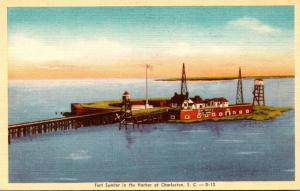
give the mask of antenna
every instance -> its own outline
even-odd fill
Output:
[[[181,95],[188,95],[188,91],[186,78],[185,65],[183,62],[182,71],[181,86]]]
[[[243,104],[244,102],[243,93],[242,80],[241,67],[239,67],[239,74],[237,87],[236,98],[236,104]]]

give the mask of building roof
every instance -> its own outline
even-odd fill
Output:
[[[200,96],[196,96],[193,98],[191,98],[195,104],[200,103],[204,103],[204,101]]]
[[[177,94],[177,92],[175,92],[173,97],[171,99],[171,103],[173,103],[182,104],[184,101],[185,100],[189,97],[188,96],[183,94]]]
[[[126,91],[122,94],[124,95],[128,95],[130,94]]]
[[[196,97],[190,98],[190,100],[194,102],[192,103],[198,104],[203,103],[207,103],[212,101],[215,102],[222,102],[220,103],[228,102],[228,100],[226,98],[222,97],[217,98],[203,99],[199,96],[194,96]],[[188,97],[188,95],[179,94],[176,92],[175,92],[173,97],[171,99],[171,103],[178,103],[176,104],[181,105],[184,101],[189,99]]]
[[[205,99],[204,101],[207,102],[213,101],[216,102],[228,102],[228,100],[226,98],[222,97],[218,98]]]
[[[195,102],[193,100],[189,98],[190,99],[185,99],[184,102],[186,102],[190,104],[193,104]]]

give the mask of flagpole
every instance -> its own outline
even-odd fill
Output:
[[[147,69],[148,71],[148,66],[146,63],[146,100],[145,109],[147,109],[148,103],[148,74]]]

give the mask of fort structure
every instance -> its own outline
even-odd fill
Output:
[[[199,121],[226,117],[231,116],[238,116],[252,113],[255,105],[264,105],[264,96],[263,81],[260,79],[256,79],[254,84],[253,99],[253,103],[245,103],[244,99],[242,83],[242,75],[241,68],[239,68],[237,80],[236,99],[236,104],[230,104],[228,100],[223,97],[207,98],[205,99],[198,95],[191,97],[189,95],[186,74],[185,64],[183,62],[181,76],[180,93],[175,92],[171,98],[161,99],[129,99],[129,94],[126,90],[123,95],[122,101],[112,101],[105,109],[119,110],[124,107],[124,103],[128,107],[130,102],[130,111],[143,110],[147,113],[148,109],[168,108],[168,120],[174,120],[178,121],[183,120]],[[87,114],[93,112],[102,111],[103,108],[98,108],[91,106],[80,106],[76,104],[72,106],[72,114]],[[145,108],[145,104],[152,107]],[[127,103],[123,100],[129,101]]]
[[[201,98],[200,96],[188,97],[187,85],[186,80],[185,69],[185,65],[183,64],[181,84],[181,93],[179,94],[175,93],[173,97],[171,98],[170,102],[169,119],[172,120],[206,120],[216,118],[220,118],[225,116],[238,115],[248,114],[253,112],[253,105],[250,103],[244,103],[242,84],[241,68],[239,68],[239,73],[237,89],[236,100],[236,104],[229,104],[229,102],[226,98],[222,97],[206,99]]]
[[[183,101],[179,106],[180,108],[177,107],[169,110],[170,120],[206,120],[214,118],[220,118],[226,116],[237,115],[248,114],[253,112],[253,105],[251,104],[237,104],[229,105],[229,103],[227,99],[222,97],[218,98],[205,99],[203,100],[202,98],[195,96],[194,98],[190,98],[186,100]]]

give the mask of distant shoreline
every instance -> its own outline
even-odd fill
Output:
[[[61,81],[80,81],[99,80],[143,80],[146,78],[142,77],[135,77],[121,78],[113,77],[110,77],[106,78],[68,78],[48,79],[9,79],[7,80],[11,82],[16,81],[56,81],[54,80]],[[189,81],[213,81],[232,80],[237,79],[237,76],[233,76],[235,77],[192,77],[186,79]],[[293,75],[288,75],[284,76],[247,76],[243,77],[244,79],[259,78],[267,79],[274,78],[295,78],[295,76]],[[152,77],[154,78],[147,78],[156,81],[179,81],[182,79],[180,78],[156,78]]]
[[[236,77],[190,77],[192,78],[187,78],[187,81],[212,81],[229,80],[233,80],[238,78]],[[246,76],[242,78],[245,79],[260,78],[264,79],[279,78],[293,78],[296,76],[292,75],[289,75],[285,76]],[[154,81],[179,81],[182,79],[180,78],[167,78],[163,79],[157,79]]]

